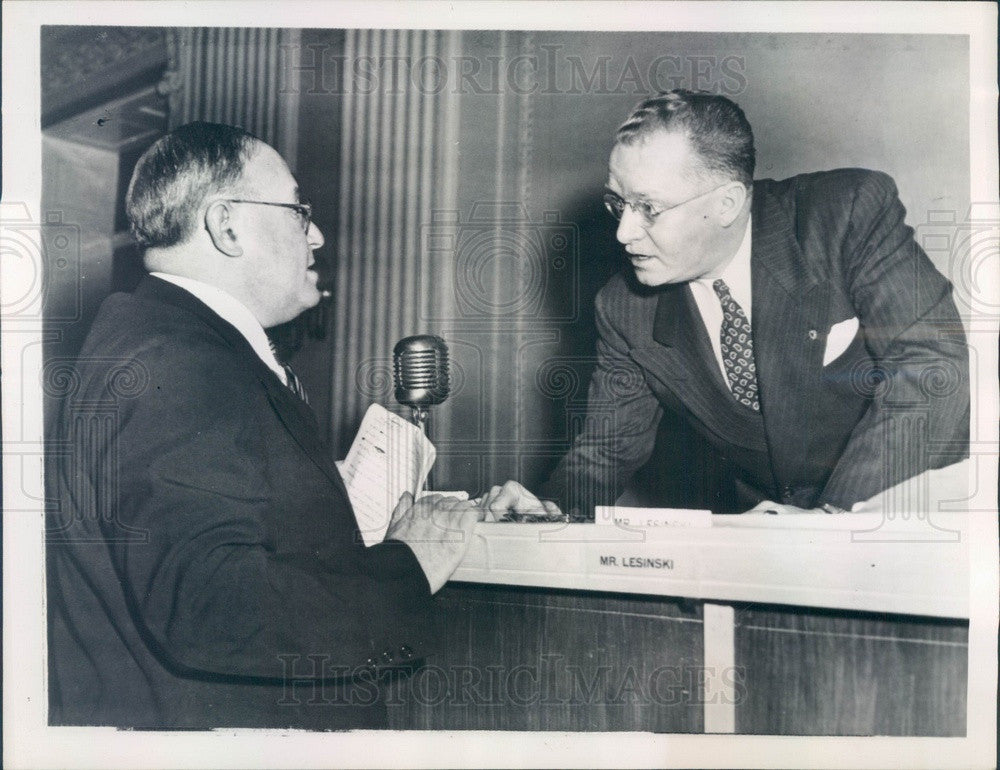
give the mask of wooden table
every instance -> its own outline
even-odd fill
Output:
[[[965,734],[968,630],[968,516],[960,513],[888,518],[879,514],[772,516],[710,516],[710,527],[628,527],[596,525],[483,524],[453,582],[439,594],[438,636],[442,649],[419,670],[390,684],[388,696],[392,726],[401,729],[607,730],[834,735],[961,735]]]

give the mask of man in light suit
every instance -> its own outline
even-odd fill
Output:
[[[48,520],[49,681],[50,723],[145,728],[270,727],[335,728],[387,726],[378,685],[382,672],[410,664],[431,650],[431,598],[459,564],[481,511],[471,503],[433,496],[416,503],[406,494],[394,512],[385,543],[365,548],[345,488],[294,375],[275,358],[263,329],[288,321],[320,300],[312,252],[324,244],[286,164],[272,148],[237,128],[197,122],[164,136],[139,160],[128,191],[127,211],[151,272],[133,294],[114,294],[105,301],[85,342],[65,397],[55,469],[57,506]]]
[[[677,89],[641,103],[617,132],[604,203],[619,221],[617,237],[628,253],[632,271],[615,276],[597,295],[598,362],[590,387],[587,423],[541,493],[586,518],[594,505],[613,503],[631,475],[650,458],[663,409],[674,411],[702,435],[726,463],[742,510],[758,504],[779,511],[814,509],[838,512],[924,470],[946,466],[967,456],[969,409],[968,350],[949,286],[915,242],[891,178],[860,168],[805,174],[781,181],[753,179],[755,153],[751,129],[741,109],[726,97]]]

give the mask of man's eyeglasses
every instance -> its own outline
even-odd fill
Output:
[[[670,206],[664,206],[657,203],[645,200],[630,201],[609,190],[605,192],[603,199],[605,206],[609,212],[616,220],[620,220],[626,207],[630,207],[640,218],[644,227],[651,227],[657,218],[664,213],[706,196],[718,189],[722,184],[705,192]]]
[[[300,218],[305,232],[308,232],[310,227],[312,210],[311,204],[306,200],[299,203],[290,203],[274,202],[240,199],[224,199],[228,202],[233,203],[240,203],[262,205],[286,208],[295,211]]]

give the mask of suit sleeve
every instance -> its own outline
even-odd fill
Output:
[[[821,494],[820,501],[846,508],[926,470],[943,467],[968,456],[969,426],[969,372],[968,349],[962,323],[951,296],[951,284],[939,273],[913,238],[913,230],[904,223],[905,212],[891,177],[872,172],[857,189],[841,253],[846,281],[876,369],[859,375],[856,386],[871,393],[871,404],[853,431]]]
[[[562,459],[549,479],[539,490],[540,496],[557,501],[562,510],[576,518],[593,519],[593,506],[613,504],[630,478],[649,458],[653,449],[662,408],[646,382],[642,370],[629,355],[627,342],[619,330],[625,303],[615,301],[613,292],[605,289],[598,295],[596,303],[597,363],[589,385],[587,410],[583,425],[567,455]]]
[[[116,446],[120,505],[118,513],[133,534],[132,542],[111,543],[112,558],[134,618],[166,665],[182,673],[279,678],[290,672],[336,678],[426,653],[431,601],[429,587],[413,553],[404,543],[390,541],[366,550],[353,535],[351,510],[331,510],[344,500],[315,468],[314,483],[296,486],[274,478],[265,443],[276,436],[262,432],[260,383],[219,374],[229,370],[203,355],[184,358],[152,352],[141,358],[151,374],[148,392],[123,407]],[[296,536],[302,547],[275,547],[283,534],[268,530],[276,526],[299,529]]]

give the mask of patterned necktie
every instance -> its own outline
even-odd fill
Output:
[[[278,357],[276,348],[273,342],[269,341],[269,345],[276,362],[281,366],[285,373],[287,382],[286,383],[288,388],[305,403],[308,404],[309,400],[303,384],[289,365],[282,363]]]
[[[723,321],[720,334],[722,355],[725,369],[731,392],[738,401],[756,412],[760,412],[750,324],[742,308],[733,298],[726,283],[720,279],[713,281],[713,288],[719,298],[723,312]]]

